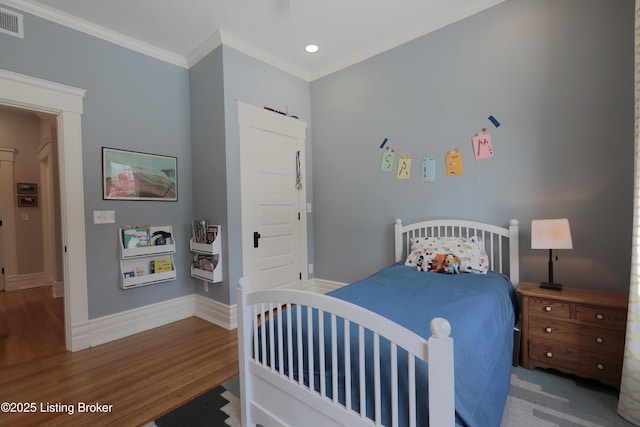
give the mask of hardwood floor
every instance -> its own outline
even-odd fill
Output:
[[[73,353],[63,352],[36,360],[20,363],[0,369],[0,402],[13,402],[13,409],[27,408],[32,413],[0,411],[0,426],[108,426],[139,426],[153,420],[230,378],[238,373],[237,350],[237,334],[194,317],[86,350]]]
[[[0,368],[2,368],[26,361],[39,359],[60,353],[65,351],[64,322],[64,303],[63,298],[52,298],[51,287],[40,287],[24,290],[8,292],[0,292]]]

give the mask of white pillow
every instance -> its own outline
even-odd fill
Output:
[[[468,238],[460,237],[426,237],[414,238],[410,240],[411,246],[410,253],[405,261],[405,265],[410,266],[417,266],[417,262],[423,250],[433,255],[440,253],[446,254],[450,253],[460,257],[460,272],[467,272],[481,274],[486,274],[489,269],[489,260],[486,252],[483,238],[478,236],[473,236]]]

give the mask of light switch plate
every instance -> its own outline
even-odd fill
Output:
[[[94,219],[94,224],[100,224],[115,223],[115,211],[111,210],[112,211],[93,211]]]

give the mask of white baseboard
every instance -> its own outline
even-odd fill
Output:
[[[7,275],[5,279],[5,291],[13,291],[26,289],[45,286],[45,280],[43,271],[38,273],[27,274],[17,275]]]
[[[313,291],[319,293],[324,294],[329,292],[340,288],[348,284],[347,283],[332,281],[320,279],[312,279],[311,282],[313,282]]]
[[[197,317],[229,330],[237,328],[237,305],[230,306],[197,294],[189,295],[90,320],[82,324],[72,325],[71,351],[76,351],[102,344],[193,316]],[[344,283],[318,279],[312,279],[302,284],[302,289],[313,292],[324,293],[337,289],[345,285]]]
[[[194,294],[150,305],[95,319],[89,320],[89,344],[91,347],[115,340],[190,317],[194,315]],[[71,328],[73,333],[75,328]]]
[[[64,296],[64,282],[60,281],[53,281],[51,287],[52,285],[52,294],[54,298],[59,298]]]
[[[228,330],[237,329],[237,306],[235,305],[230,306],[200,295],[196,293],[194,304],[194,315],[204,320],[222,327]]]

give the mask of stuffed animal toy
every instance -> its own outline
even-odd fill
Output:
[[[431,272],[440,272],[445,266],[445,261],[446,255],[444,254],[436,254],[433,258],[431,262]]]
[[[431,270],[432,266],[431,267],[430,253],[425,250],[423,250],[416,263],[417,267],[417,271],[421,271],[426,272]]]
[[[444,266],[442,270],[443,272],[451,274],[459,274],[460,257],[459,259],[459,257],[452,254],[447,254],[444,261]]]

